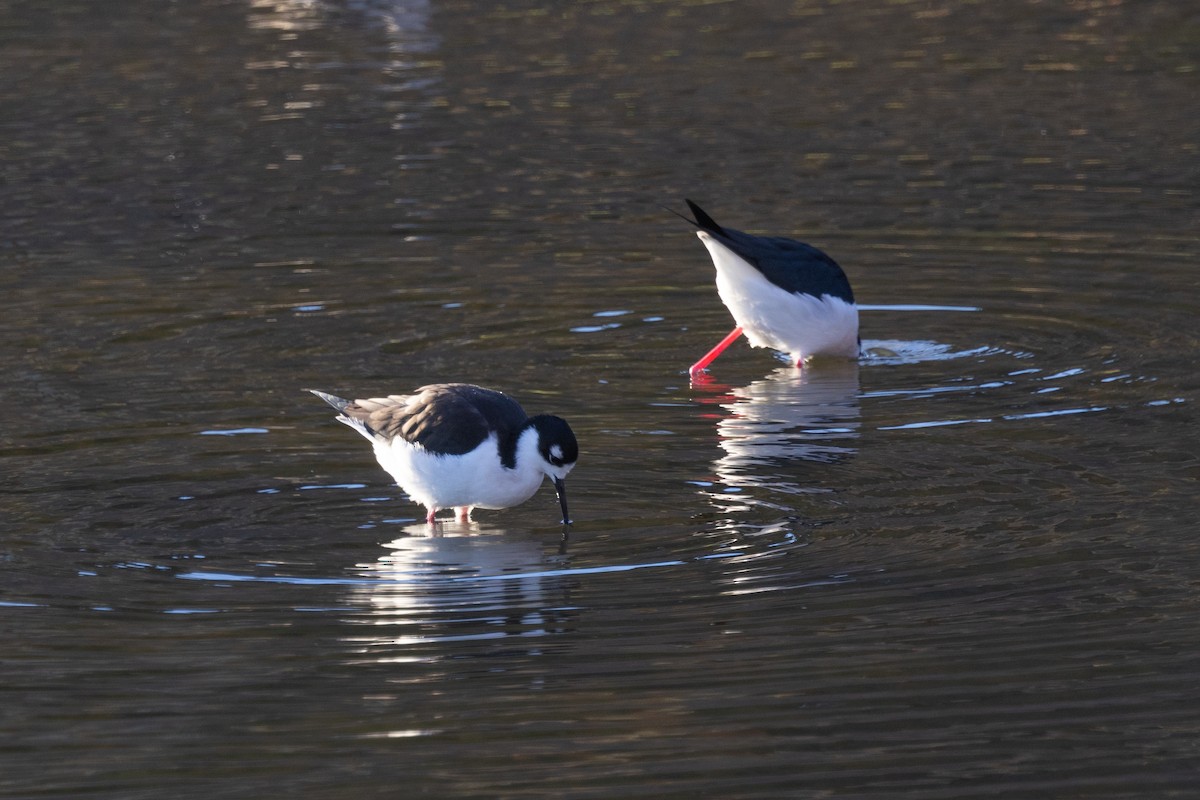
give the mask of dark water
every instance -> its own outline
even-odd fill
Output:
[[[197,2],[0,4],[3,401],[0,563],[0,796],[18,798],[307,797],[1190,797],[1200,779],[1200,545],[1196,544],[1200,19],[1187,3],[751,2]],[[405,390],[433,380],[479,381],[571,419],[584,451],[570,484],[575,526],[563,542],[553,493],[431,533],[363,446],[303,386],[353,395]],[[832,252],[856,283],[868,353],[857,365],[816,364],[802,373],[740,344],[716,363],[710,383],[690,387],[683,370],[730,328],[703,247],[674,215],[687,195],[733,227],[800,236]]]

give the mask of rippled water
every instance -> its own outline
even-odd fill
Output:
[[[1199,701],[1195,374],[1200,163],[1195,99],[1200,37],[1193,12],[1173,3],[740,3],[200,2],[4,6],[3,226],[4,525],[0,527],[0,797],[913,797],[1187,797],[1195,791]],[[564,536],[549,488],[522,506],[431,529],[355,438],[303,386],[352,395],[404,390],[435,380],[473,380],[570,419],[583,450],[569,487],[575,526]],[[685,368],[730,329],[704,248],[673,214],[686,195],[731,227],[805,237],[844,264],[862,304],[863,359],[795,370],[766,352],[735,344],[695,386]]]

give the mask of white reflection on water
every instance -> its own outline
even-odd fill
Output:
[[[801,497],[828,492],[829,472],[838,464],[856,455],[860,424],[859,364],[853,361],[817,361],[800,369],[790,366],[778,368],[763,378],[737,388],[705,386],[721,393],[699,401],[718,404],[721,410],[715,425],[720,455],[712,464],[718,483],[705,490],[710,503],[724,515],[716,523],[718,553],[716,580],[724,596],[741,596],[769,592],[798,590],[844,583],[852,579],[844,573],[812,572],[806,559],[789,557],[810,544],[792,503],[803,504]],[[742,512],[767,509],[776,518],[765,522],[761,515]]]
[[[719,404],[727,413],[717,421],[718,443],[724,454],[714,462],[714,471],[724,486],[710,496],[723,508],[739,503],[736,492],[731,498],[729,490],[764,489],[785,494],[806,494],[821,491],[803,482],[804,470],[797,469],[798,462],[835,463],[854,454],[859,425],[859,367],[854,361],[810,364],[802,370],[785,366],[746,386],[726,390],[729,402]]]
[[[442,643],[492,639],[540,637],[559,630],[559,612],[568,609],[562,581],[548,572],[544,539],[469,523],[446,521],[431,529],[426,523],[404,527],[404,535],[384,545],[385,550],[375,561],[356,565],[363,580],[349,585],[348,602],[363,612],[346,621],[361,627],[347,639],[357,653],[372,661],[389,662],[435,659],[443,655],[435,649]]]
[[[407,91],[428,97],[441,82],[441,68],[431,56],[439,51],[443,42],[432,26],[431,0],[356,0],[346,3],[323,0],[250,0],[246,23],[251,30],[274,32],[281,47],[264,52],[276,57],[263,57],[245,64],[246,69],[255,75],[299,71],[314,75],[301,94],[264,91],[261,80],[255,79],[251,106],[262,109],[261,121],[270,123],[320,116],[324,107],[342,101],[336,94],[336,81],[317,80],[316,75],[360,73],[365,69],[377,71],[383,79],[374,85],[395,105],[392,127],[397,130],[411,128],[420,115],[421,103],[399,102]],[[342,32],[361,32],[359,48],[347,51],[336,48]],[[427,159],[428,155],[407,153],[395,157],[406,164]],[[336,163],[324,165],[325,171],[338,172],[360,165]],[[288,154],[287,160],[303,160],[303,152]],[[317,306],[305,306],[310,312],[323,310]],[[327,37],[321,34],[326,28],[334,35]]]
[[[384,32],[395,48],[415,52],[432,52],[440,45],[440,38],[430,31],[431,8],[429,0],[358,0],[344,5],[323,0],[249,0],[248,25],[253,29],[277,30],[283,33],[293,33],[312,30],[331,24],[331,20],[356,17]]]

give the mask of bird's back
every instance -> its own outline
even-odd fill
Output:
[[[441,455],[463,455],[475,449],[493,433],[499,438],[502,456],[526,421],[527,416],[519,403],[502,393],[470,384],[435,384],[422,387],[411,394],[357,400],[341,411],[345,415],[362,424],[377,436],[392,441],[398,439]]]
[[[769,237],[757,236],[721,226],[692,201],[686,200],[696,219],[696,225],[718,242],[757,270],[773,284],[787,292],[817,297],[830,296],[851,304],[855,302],[848,278],[835,260],[816,247],[787,237]]]

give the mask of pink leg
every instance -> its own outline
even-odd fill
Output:
[[[435,514],[438,509],[435,507],[430,507],[427,514],[426,521],[429,524],[435,524]]]
[[[723,339],[704,356],[689,368],[689,374],[694,377],[700,373],[710,364],[730,345],[742,334],[742,329],[740,326],[734,328],[732,332]]]
[[[458,521],[463,523],[470,522],[470,518],[472,507],[468,506],[463,506],[456,509]]]

